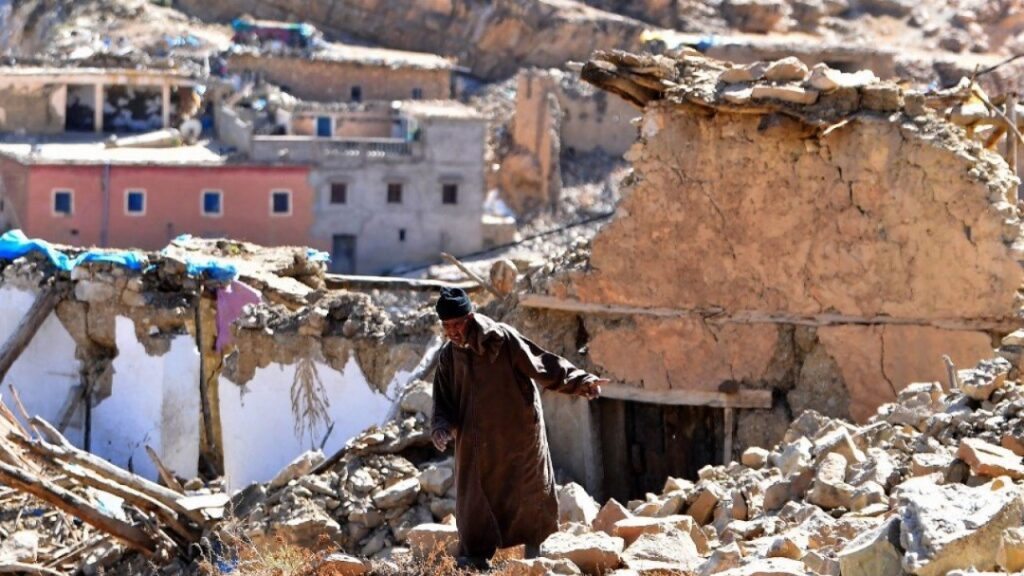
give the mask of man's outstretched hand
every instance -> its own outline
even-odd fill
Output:
[[[581,395],[588,400],[593,400],[599,397],[601,392],[601,386],[610,382],[609,380],[604,378],[598,378],[598,379],[591,381],[586,384],[581,392]]]
[[[433,431],[431,436],[434,447],[440,452],[444,452],[449,442],[451,441],[452,437],[451,433],[447,430],[443,429],[438,429]]]

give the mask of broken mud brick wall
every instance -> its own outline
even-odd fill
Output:
[[[735,406],[759,393],[770,392],[768,406],[740,408],[724,434],[736,434],[729,456],[749,445],[775,443],[791,417],[808,408],[862,422],[911,382],[948,380],[943,354],[962,367],[990,355],[995,342],[1019,324],[1022,241],[1018,208],[1006,201],[1018,183],[1001,158],[979,146],[927,108],[923,97],[889,84],[819,68],[812,74],[795,60],[740,68],[695,55],[669,58],[600,53],[583,70],[583,78],[644,107],[639,140],[626,156],[635,168],[615,218],[595,236],[589,253],[572,254],[532,278],[532,293],[520,296],[520,305],[548,311],[547,333],[581,335],[559,347],[613,381],[607,394],[643,402]],[[578,433],[555,429],[552,436]]]
[[[40,293],[58,289],[61,300],[1,382],[17,388],[30,414],[38,414],[62,430],[74,443],[151,479],[158,473],[144,450],[148,444],[179,477],[190,478],[199,473],[224,474],[233,488],[268,479],[295,456],[313,447],[333,452],[361,430],[386,419],[398,393],[435,339],[433,322],[412,311],[406,317],[386,314],[364,294],[325,290],[323,263],[310,257],[306,248],[262,248],[246,243],[179,239],[161,253],[139,253],[143,263],[138,270],[107,262],[81,263],[65,273],[38,252],[0,263],[0,342],[13,334]],[[190,274],[185,262],[210,258],[233,265],[240,283],[251,288],[262,303],[246,307],[238,318],[220,317],[221,306],[228,310],[227,282]],[[234,343],[223,343],[224,332],[233,332]],[[73,257],[81,250],[63,249]]]
[[[0,85],[0,102],[4,102],[0,109],[0,131],[7,132],[23,131],[28,133],[45,134],[53,134],[63,132],[65,126],[66,86],[59,84],[46,84],[31,86],[15,83]]]
[[[556,205],[561,194],[562,180],[560,169],[561,157],[600,150],[616,158],[626,152],[635,138],[635,130],[629,122],[639,114],[637,110],[622,100],[584,83],[570,73],[555,69],[546,70],[530,69],[519,73],[517,80],[515,115],[510,125],[510,149],[501,160],[498,183],[507,204],[520,215],[527,215],[539,209]]]

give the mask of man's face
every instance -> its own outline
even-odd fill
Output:
[[[443,329],[446,336],[454,345],[461,347],[465,347],[468,341],[467,336],[469,321],[474,315],[471,313],[467,315],[459,318],[444,320],[442,322]]]

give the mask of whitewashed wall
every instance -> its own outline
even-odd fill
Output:
[[[11,383],[15,386],[30,415],[38,415],[57,426],[73,390],[80,385],[80,362],[75,358],[76,344],[54,313],[46,319],[34,338],[10,369],[0,386],[0,392],[8,406],[13,408],[9,387]],[[8,286],[0,286],[0,343],[5,342],[20,324],[35,300],[37,293]],[[80,410],[65,432],[69,440],[78,446],[82,445],[84,429]]]
[[[116,342],[119,355],[113,360],[114,375],[111,395],[94,407],[92,415],[92,451],[118,465],[150,478],[157,478],[157,471],[143,448],[148,444],[160,455],[162,461],[178,475],[189,479],[196,475],[199,452],[201,411],[199,389],[200,357],[191,336],[179,336],[172,341],[169,352],[161,356],[150,356],[136,338],[132,321],[120,316],[116,318]]]
[[[300,454],[311,448],[309,435],[297,435],[291,407],[291,389],[297,365],[273,364],[256,372],[255,377],[242,387],[224,378],[220,379],[220,406],[225,472],[230,490],[237,490],[254,481],[268,481],[284,466]],[[329,403],[328,412],[334,423],[334,428],[324,447],[324,452],[329,455],[339,449],[351,438],[371,425],[383,423],[387,416],[393,401],[370,385],[354,358],[350,357],[341,373],[322,362],[314,362]],[[396,390],[408,380],[410,373],[398,372],[389,389]],[[317,448],[326,431],[326,426],[317,430],[313,448]]]

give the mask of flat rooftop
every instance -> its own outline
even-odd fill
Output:
[[[58,67],[38,67],[0,66],[0,83],[7,81],[26,81],[76,83],[94,83],[102,81],[117,84],[161,83],[170,80],[177,84],[193,84],[197,81],[182,70],[168,69],[88,68]]]
[[[203,141],[195,145],[160,148],[107,148],[104,144],[105,139],[95,136],[90,138],[75,136],[42,141],[27,137],[23,139],[9,138],[0,141],[0,155],[24,164],[43,165],[93,165],[98,164],[180,166],[218,166],[228,164],[228,155],[223,153],[219,142]]]
[[[469,119],[483,119],[484,117],[479,111],[457,100],[412,100],[374,101],[362,103],[330,102],[303,101],[296,102],[292,108],[293,112],[314,114],[330,112],[341,113],[349,112],[354,113],[389,115],[395,113],[402,113],[421,118],[437,117],[444,118]]]

